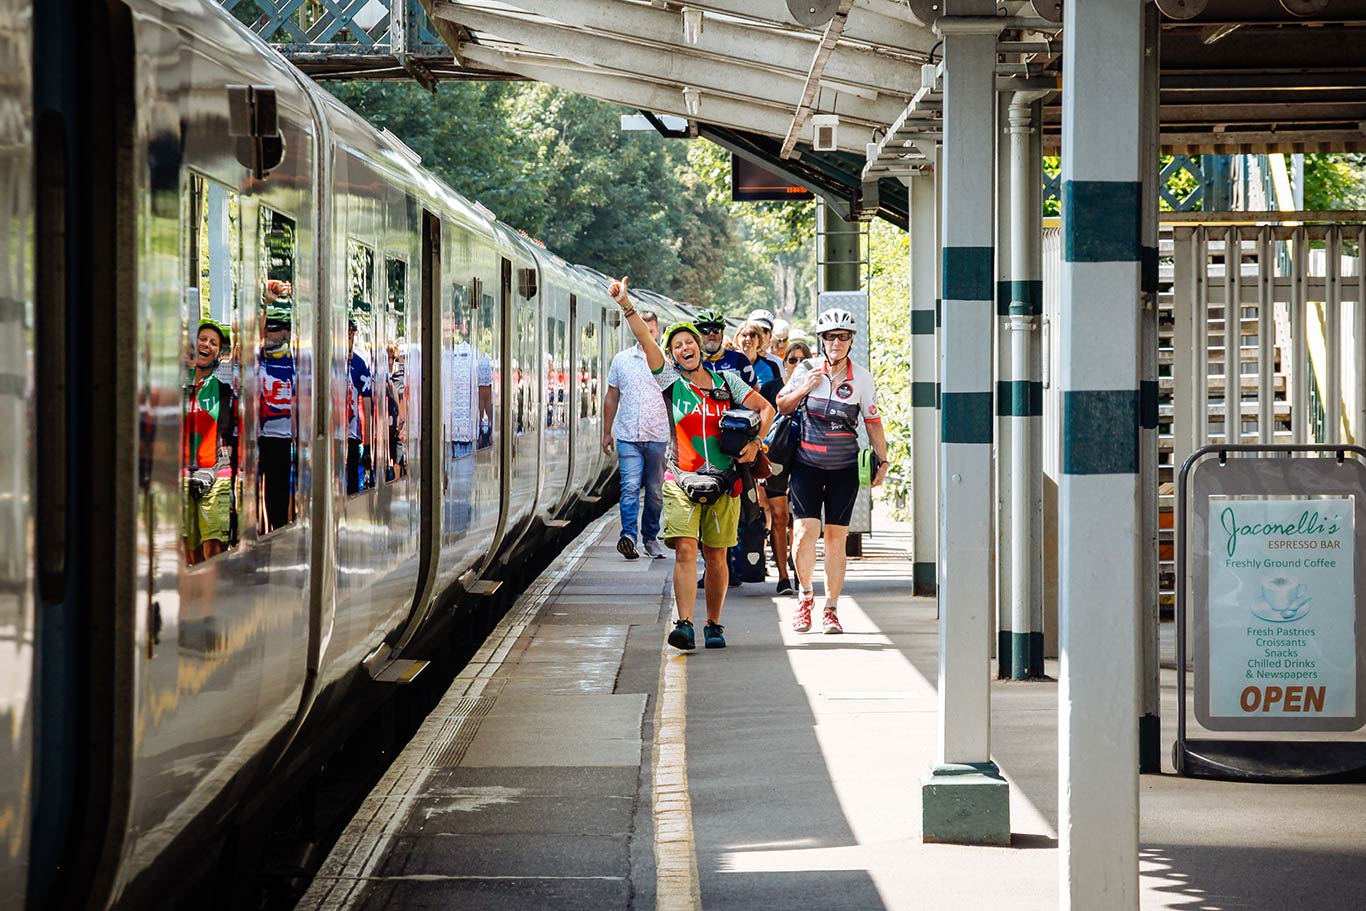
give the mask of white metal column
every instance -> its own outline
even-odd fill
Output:
[[[1063,232],[1060,384],[1063,392],[1063,465],[1059,500],[1061,665],[1059,696],[1059,759],[1060,908],[1138,911],[1137,654],[1142,534],[1138,485],[1140,408],[1140,268],[1142,179],[1147,160],[1140,130],[1145,89],[1143,0],[1093,0],[1064,6],[1063,153]]]
[[[912,393],[913,589],[916,596],[933,596],[937,590],[937,511],[938,491],[937,472],[939,439],[936,407],[938,398],[936,336],[936,266],[939,256],[937,222],[936,177],[932,171],[910,178],[910,297]]]
[[[993,0],[951,0],[937,27],[944,36],[943,259],[940,364],[941,368],[940,531],[939,741],[937,763],[922,788],[922,829],[924,840],[984,844],[1009,844],[1009,791],[990,758],[988,623],[993,604],[989,561],[991,554],[991,501],[993,262],[994,69],[997,28],[990,19],[996,10]]]

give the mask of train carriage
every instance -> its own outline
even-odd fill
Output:
[[[82,3],[0,0],[0,69],[14,89],[0,98],[0,221],[5,268],[0,289],[0,427],[29,444],[0,454],[0,681],[1,685],[0,814],[9,851],[0,857],[0,908],[165,904],[242,819],[328,752],[375,700],[387,667],[421,657],[426,643],[460,608],[460,595],[511,556],[542,545],[564,520],[595,500],[615,465],[600,449],[606,365],[625,338],[602,277],[568,264],[433,178],[399,139],[371,128],[208,0],[97,3],[84,29],[65,27]]]

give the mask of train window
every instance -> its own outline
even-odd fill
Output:
[[[528,429],[526,418],[528,407],[534,394],[534,348],[535,322],[534,310],[527,308],[515,308],[517,327],[516,345],[513,350],[517,352],[512,365],[512,381],[514,385],[514,433],[520,435]]]
[[[472,454],[476,446],[478,435],[477,383],[479,372],[479,359],[475,350],[469,287],[455,282],[452,289],[452,307],[447,320],[447,368],[444,372],[448,419],[447,438],[450,442],[452,458],[458,459]]]
[[[375,483],[375,455],[378,441],[374,390],[375,362],[374,278],[375,258],[374,251],[360,242],[352,241],[348,243],[348,268],[350,301],[348,313],[347,402],[347,424],[346,493],[353,494],[372,488]]]
[[[580,419],[586,419],[596,413],[594,396],[597,369],[596,358],[592,355],[594,340],[593,323],[585,322],[580,329],[578,368],[578,377],[580,408]]]
[[[480,307],[477,312],[477,331],[476,346],[478,361],[476,398],[478,405],[478,430],[475,449],[482,450],[492,447],[493,425],[495,414],[493,388],[494,369],[497,352],[495,336],[496,302],[491,295],[483,294]]]
[[[296,245],[296,226],[293,220],[262,206],[258,219],[261,310],[258,319],[260,342],[257,363],[258,404],[257,411],[258,533],[266,534],[292,523],[295,517],[295,493],[298,481],[297,462],[297,338],[294,329],[294,292]]]
[[[186,242],[187,284],[185,319],[188,370],[184,387],[181,451],[183,503],[182,538],[186,563],[194,565],[234,547],[238,539],[239,426],[240,418],[239,292],[242,278],[242,217],[240,196],[223,186],[191,173],[188,181],[186,207]]]
[[[406,371],[407,347],[406,307],[408,272],[408,262],[397,258],[386,257],[386,300],[388,336],[385,343],[386,366],[384,398],[388,441],[385,472],[386,482],[407,475],[407,426]]]

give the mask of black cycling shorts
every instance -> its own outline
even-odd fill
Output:
[[[771,498],[782,498],[788,496],[789,490],[790,473],[786,470],[779,474],[771,476],[761,482],[766,495]]]
[[[792,515],[797,519],[810,518],[821,519],[823,508],[825,524],[847,527],[850,523],[859,487],[858,469],[856,465],[838,469],[823,469],[799,463],[793,466],[790,482],[790,499]]]

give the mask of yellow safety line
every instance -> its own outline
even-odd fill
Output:
[[[656,870],[656,911],[700,911],[701,903],[686,762],[686,736],[687,658],[667,645],[663,647],[654,725],[653,764],[653,808]]]

